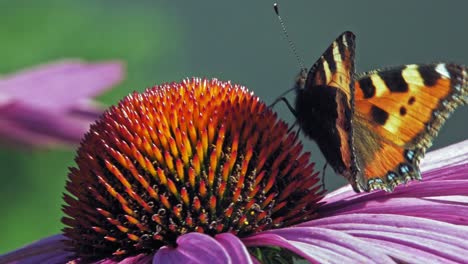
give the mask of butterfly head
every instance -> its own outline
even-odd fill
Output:
[[[306,68],[302,68],[298,75],[297,76],[295,80],[295,84],[294,89],[295,87],[296,92],[305,88],[305,84],[307,79],[308,71]]]

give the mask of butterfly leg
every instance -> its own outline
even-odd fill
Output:
[[[301,127],[299,126],[297,130],[295,135],[294,140],[293,142],[295,143],[299,138],[300,130],[301,132]],[[289,134],[294,128],[298,123],[298,120],[296,120],[293,124],[288,130],[287,133]]]
[[[274,107],[278,102],[283,101],[286,105],[292,114],[297,118],[297,113],[295,109],[289,102],[285,97],[278,97],[273,103],[268,106],[270,108]]]
[[[287,133],[291,132],[298,123],[297,119],[293,124],[294,125],[290,125],[292,126],[288,129]],[[300,131],[300,126],[298,130]],[[296,136],[297,138],[297,134],[298,134],[297,132]]]
[[[290,111],[296,118],[296,120],[292,126],[288,129],[288,133],[291,132],[298,123],[297,116],[298,118],[297,113],[296,111],[285,97],[278,97],[273,103],[268,106],[270,108],[274,107],[278,102],[283,101],[286,105]],[[300,125],[299,128],[296,133],[295,138],[297,139],[299,138],[299,134],[301,130],[301,129]]]
[[[322,190],[325,190],[325,172],[328,165],[328,164],[326,161],[322,171],[322,180],[321,178],[322,184]]]

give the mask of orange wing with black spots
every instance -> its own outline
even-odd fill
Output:
[[[426,149],[430,147],[434,138],[447,118],[459,105],[467,104],[468,89],[467,68],[459,65],[442,63],[426,65],[408,65],[383,71],[377,71],[364,75],[355,82],[355,111],[353,117],[355,152],[356,160],[361,171],[357,178],[358,187],[363,190],[382,189],[390,191],[398,184],[414,179],[420,179],[419,162],[424,155]]]

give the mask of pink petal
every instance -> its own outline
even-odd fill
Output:
[[[122,260],[118,260],[108,259],[99,261],[94,264],[150,264],[152,261],[153,256],[151,255],[139,254],[139,255],[128,257],[127,257]]]
[[[66,239],[63,235],[55,235],[50,237],[43,239],[28,245],[24,247],[0,256],[0,263],[32,264],[37,263],[48,263],[52,264],[57,263],[65,263],[71,256],[73,254],[64,250],[64,245],[62,241]]]
[[[153,264],[172,263],[194,263],[192,264],[201,263],[233,263],[231,258],[221,243],[220,243],[210,236],[199,233],[190,233],[183,235],[177,239],[177,248],[163,247],[158,250],[153,259]]]
[[[96,120],[101,116],[104,111],[106,107],[96,102],[87,100],[89,101],[83,101],[78,104],[75,105],[67,111],[67,115],[71,118],[80,119],[89,124],[91,119],[93,121]]]
[[[459,262],[453,262],[422,250],[417,249],[398,243],[369,238],[363,238],[361,239],[372,244],[374,248],[378,247],[380,251],[384,254],[391,256],[397,256],[401,263],[433,263],[448,264],[452,263],[454,264]]]
[[[429,219],[441,221],[449,223],[466,225],[468,222],[468,208],[467,204],[452,203],[452,201],[446,202],[439,200],[408,198],[396,198],[380,203],[377,201],[368,201],[365,206],[358,204],[349,205],[341,210],[331,211],[327,212],[329,216],[335,215],[372,213],[373,214],[390,214],[411,216],[418,217],[423,217]]]
[[[90,119],[86,120],[81,117],[71,116],[46,110],[36,108],[26,105],[18,103],[11,103],[0,107],[0,133],[2,140],[11,143],[13,142],[28,145],[46,145],[54,143],[78,143],[84,134],[89,128],[89,124],[95,120]]]
[[[309,254],[300,248],[296,246],[293,242],[287,240],[278,235],[274,234],[270,234],[263,232],[242,239],[245,245],[249,247],[266,246],[275,246],[287,249],[302,257],[306,259],[311,263],[319,263],[321,252],[319,251],[316,252],[318,256],[313,256]]]
[[[306,227],[292,227],[263,232],[265,236],[275,235],[281,238],[281,243],[263,237],[259,237],[261,234],[251,236],[247,239],[242,239],[247,246],[272,246],[274,245],[289,249],[299,255],[304,257],[310,261],[322,263],[394,263],[390,258],[375,251],[368,250],[372,245],[342,232],[322,228]]]
[[[440,170],[447,166],[451,166],[459,164],[464,164],[468,163],[468,140],[464,140],[464,141],[442,148],[432,151],[426,154],[426,157],[422,161],[420,166],[422,171],[427,172],[435,169]]]
[[[233,264],[234,263],[249,263],[247,264],[253,263],[253,261],[247,249],[243,243],[239,238],[234,235],[230,233],[224,233],[222,234],[216,235],[215,238],[224,248],[228,253],[231,258]]]
[[[441,172],[439,177],[433,177],[425,181],[410,184],[408,186],[396,189],[393,193],[387,193],[379,191],[368,194],[357,194],[341,201],[330,202],[326,204],[319,209],[319,213],[321,217],[331,216],[339,214],[374,213],[381,213],[413,216],[442,221],[450,223],[468,225],[468,204],[466,199],[462,199],[468,192],[468,179],[459,180],[466,177],[468,169],[468,164],[459,164],[445,169],[449,174],[445,178]],[[451,180],[453,178],[457,180]]]
[[[434,232],[430,235],[434,238],[440,235],[446,237],[455,244],[468,239],[468,226],[455,225],[429,219],[408,216],[388,214],[347,214],[313,220],[302,224],[299,226],[316,227],[322,227],[331,228],[335,230],[343,230],[343,228],[355,229],[364,227],[373,230],[379,230],[386,231],[393,230],[394,232],[403,233],[411,232],[415,234],[420,233],[420,234]],[[468,244],[463,243],[457,244],[468,250]]]
[[[389,214],[361,214],[350,214],[328,217],[311,221],[302,224],[300,226],[317,227],[335,230],[351,235],[362,240],[370,239],[374,242],[377,240],[385,242],[389,242],[397,244],[408,249],[407,252],[415,254],[414,250],[426,252],[428,256],[450,261],[461,261],[465,256],[468,251],[468,226],[455,225],[423,218]],[[402,252],[397,255],[390,255],[397,259],[406,260],[412,257],[409,255],[402,255]],[[409,261],[411,264],[416,262]],[[375,251],[380,250],[377,247]]]
[[[8,76],[0,80],[0,95],[7,98],[8,102],[20,102],[24,104],[40,108],[57,110],[64,109],[78,103],[80,101],[97,95],[110,88],[122,80],[124,68],[121,62],[108,62],[91,64],[82,62],[78,60],[68,60],[44,65],[43,65]]]

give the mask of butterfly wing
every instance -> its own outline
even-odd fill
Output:
[[[335,87],[346,93],[349,99],[351,99],[353,86],[354,70],[355,44],[355,36],[352,32],[346,31],[339,36],[327,49],[315,64],[311,68],[307,74],[306,87],[311,88],[315,86],[325,85],[331,87]]]
[[[449,115],[460,105],[467,104],[468,90],[467,68],[459,65],[442,63],[425,65],[408,65],[381,71],[375,71],[361,76],[355,83],[355,112],[353,116],[354,138],[357,162],[361,170],[358,180],[359,187],[365,190],[382,189],[391,191],[398,184],[414,179],[420,179],[419,162]]]
[[[332,43],[307,73],[303,70],[297,80],[296,112],[299,123],[305,135],[315,140],[330,165],[334,168],[336,172],[346,177],[350,182],[354,182],[355,170],[357,169],[352,148],[352,132],[351,119],[353,106],[354,86],[354,70],[355,36],[350,32],[344,32]]]

